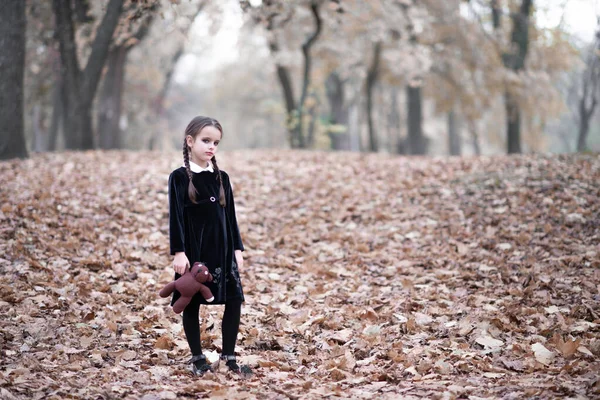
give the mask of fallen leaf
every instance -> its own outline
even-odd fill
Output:
[[[123,360],[129,361],[134,359],[137,357],[137,353],[136,352],[132,350],[127,350],[129,351],[126,351],[122,354],[121,354],[120,358]]]
[[[594,357],[593,353],[590,350],[583,346],[579,346],[576,350],[591,357]]]
[[[163,335],[156,340],[155,344],[155,348],[167,350],[172,350],[175,344],[170,336],[166,335]]]
[[[569,357],[573,355],[577,350],[581,341],[581,339],[572,340],[568,339],[564,342],[561,337],[556,345],[557,350],[561,353],[563,357]]]
[[[487,349],[494,349],[502,347],[504,344],[503,340],[495,339],[490,336],[484,335],[486,336],[481,336],[476,339],[475,342]]]
[[[503,373],[496,373],[490,372],[486,372],[482,374],[484,375],[483,376],[487,378],[491,378],[494,379],[503,377],[506,375]]]
[[[219,163],[235,183],[237,219],[246,251],[244,268],[240,269],[245,296],[236,351],[239,363],[253,366],[255,375],[245,380],[216,365],[223,348],[221,333],[223,306],[200,307],[202,349],[216,372],[192,378],[189,367],[190,351],[180,319],[157,291],[174,277],[168,241],[168,175],[180,165],[181,155],[167,152],[89,151],[81,152],[31,153],[31,159],[0,161],[0,255],[1,364],[0,397],[34,399],[71,397],[84,398],[281,398],[510,398],[595,396],[600,387],[595,372],[600,368],[597,311],[600,261],[595,216],[600,215],[600,157],[596,154],[525,154],[518,156],[408,157],[385,154],[258,149],[221,152]]]
[[[551,363],[555,356],[555,354],[540,343],[536,343],[531,346],[531,348],[537,361],[547,366]]]

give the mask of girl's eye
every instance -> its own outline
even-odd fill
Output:
[[[209,139],[203,139],[204,144],[205,143],[209,143]]]
[[[218,142],[215,142],[215,146],[218,146],[220,142],[216,141]]]

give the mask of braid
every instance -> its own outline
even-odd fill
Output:
[[[188,189],[188,194],[191,201],[195,204],[197,203],[196,198],[196,194],[197,192],[192,180],[192,172],[190,168],[189,159],[189,152],[187,144],[186,138],[184,138],[183,147],[183,153],[184,163],[189,180]]]
[[[187,145],[187,137],[190,136],[195,140],[196,136],[207,126],[214,126],[223,136],[223,130],[221,124],[216,120],[212,118],[200,116],[197,116],[189,123],[185,130],[185,136],[183,146],[183,151],[184,163],[189,180],[188,191],[190,200],[195,204],[197,204],[197,191],[192,180],[192,172],[190,166],[190,150]],[[213,167],[217,173],[217,178],[220,184],[219,197],[219,202],[224,208],[226,204],[222,175],[217,164],[215,156],[211,159]]]
[[[220,184],[219,199],[221,206],[225,207],[226,203],[224,189],[221,171],[220,170],[217,164],[217,161],[215,156],[213,156],[211,160],[212,163],[214,168],[217,173],[217,180],[218,178]]]

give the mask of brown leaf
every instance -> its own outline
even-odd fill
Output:
[[[557,343],[556,342],[556,347],[563,356],[564,357],[569,357],[573,355],[577,350],[581,342],[581,338],[574,340],[566,339],[568,340],[564,341],[560,337]]]
[[[432,158],[344,152],[240,150],[220,153],[219,163],[235,185],[237,219],[246,251],[242,279],[246,298],[236,348],[239,363],[254,366],[255,376],[243,381],[223,368],[193,380],[186,364],[190,353],[180,319],[156,290],[174,278],[169,250],[167,174],[180,165],[180,153],[104,151],[32,153],[30,160],[0,161],[0,259],[1,367],[0,397],[32,398],[73,397],[84,398],[309,398],[505,398],[594,396],[600,351],[598,312],[598,234],[600,158],[594,154]],[[202,351],[213,364],[222,352],[222,306],[201,306]],[[426,13],[438,2],[422,3]]]
[[[175,344],[170,336],[166,335],[163,335],[156,340],[155,344],[155,348],[167,350],[172,350]]]

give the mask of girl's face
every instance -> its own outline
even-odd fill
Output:
[[[215,126],[205,126],[194,138],[189,135],[186,137],[187,145],[191,148],[190,155],[190,160],[202,167],[206,167],[217,151],[219,143],[221,139],[221,133]]]

